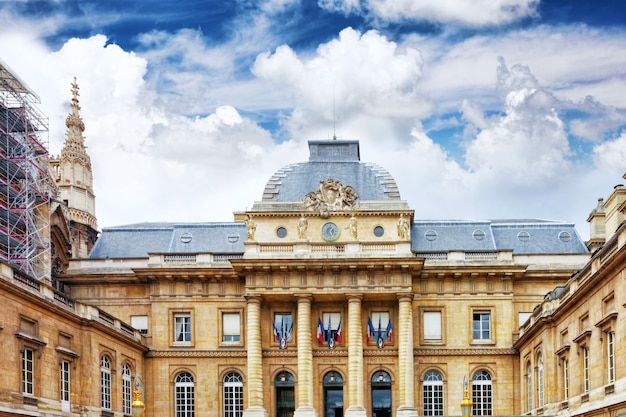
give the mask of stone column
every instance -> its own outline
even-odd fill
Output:
[[[248,407],[243,413],[243,417],[268,417],[268,414],[263,405],[263,389],[262,347],[261,330],[261,322],[260,317],[262,298],[260,295],[251,295],[247,297],[247,318],[246,333],[248,381],[247,387],[248,397]]]
[[[346,417],[362,417],[366,416],[366,411],[364,407],[364,387],[366,383],[363,378],[364,373],[363,366],[363,345],[362,316],[361,312],[362,308],[362,296],[357,294],[352,294],[347,296],[348,302],[348,327],[347,331],[348,353],[348,407],[345,414]]]
[[[399,309],[398,328],[398,365],[399,405],[397,412],[397,417],[415,417],[418,415],[414,399],[414,367],[413,344],[413,331],[412,308],[413,294],[398,294]]]
[[[297,296],[297,344],[298,392],[298,407],[294,413],[294,417],[317,417],[317,413],[312,405],[313,399],[313,360],[312,356],[311,303],[312,298],[310,294],[295,295]]]

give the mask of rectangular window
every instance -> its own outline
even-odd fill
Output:
[[[284,338],[287,342],[291,342],[293,339],[293,319],[291,313],[274,313],[274,326],[273,330],[274,334],[274,340],[277,342]]]
[[[324,342],[328,342],[331,336],[333,341],[338,341],[338,334],[341,317],[340,313],[323,313],[323,320],[324,330],[323,338]]]
[[[374,336],[373,341],[376,342],[379,337],[386,341],[392,341],[392,330],[390,318],[390,313],[387,311],[380,311],[378,312],[372,312],[371,317],[372,323],[374,327]]]
[[[566,401],[569,397],[569,364],[567,359],[563,359],[563,380],[564,398]]]
[[[136,329],[140,331],[141,334],[146,335],[148,334],[148,316],[144,315],[139,315],[141,316],[131,316],[131,326]]]
[[[191,318],[190,314],[186,313],[180,313],[174,315],[175,330],[175,342],[191,342]]]
[[[441,311],[423,312],[423,324],[424,340],[436,341],[440,341],[442,338],[442,332]]]
[[[614,348],[615,333],[611,331],[606,333],[607,337],[607,383],[611,384],[615,382],[615,367]]]
[[[583,358],[582,362],[583,366],[583,392],[586,393],[588,392],[590,387],[589,382],[589,350],[586,346],[582,348]]]
[[[34,351],[30,349],[24,349],[22,353],[22,392],[25,394],[34,395]]]
[[[239,342],[241,339],[241,332],[240,313],[223,313],[222,317],[223,331],[223,342]]]
[[[60,365],[61,383],[61,403],[63,412],[70,412],[70,361],[62,361]]]
[[[473,340],[491,340],[490,312],[473,312]]]

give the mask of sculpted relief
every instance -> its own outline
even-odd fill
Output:
[[[358,194],[352,186],[344,186],[340,181],[330,178],[320,181],[319,190],[307,193],[303,200],[304,208],[310,211],[318,211],[323,215],[333,210],[342,210],[355,208],[358,197]]]

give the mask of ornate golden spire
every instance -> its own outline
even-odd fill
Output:
[[[91,165],[90,158],[86,151],[83,134],[85,129],[85,125],[79,113],[81,108],[79,104],[79,88],[76,81],[76,77],[74,77],[74,82],[71,84],[72,88],[71,113],[67,116],[65,124],[67,128],[66,135],[66,140],[59,159],[71,162],[76,162],[80,163],[91,170]]]

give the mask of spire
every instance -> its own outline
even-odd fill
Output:
[[[91,163],[90,158],[86,151],[83,133],[85,129],[85,125],[80,115],[79,94],[79,89],[75,76],[72,85],[72,98],[70,106],[72,112],[67,116],[65,124],[67,128],[66,135],[66,140],[62,150],[60,159],[69,162],[76,162],[91,170]]]

